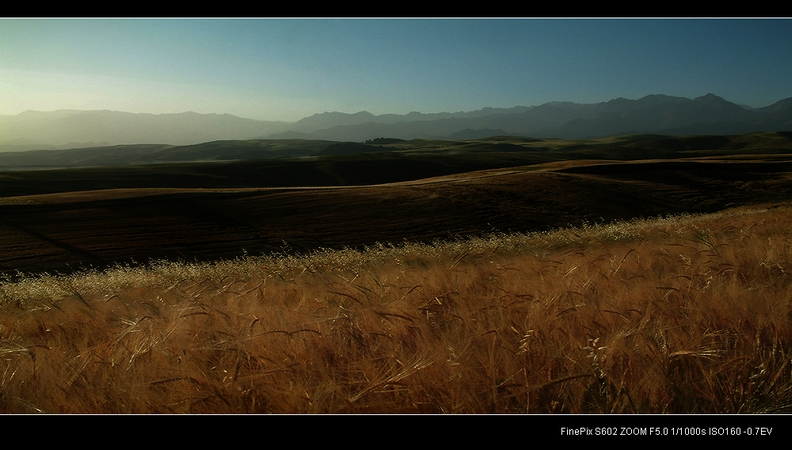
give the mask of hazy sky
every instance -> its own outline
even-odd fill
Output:
[[[654,93],[694,98],[710,92],[737,103],[759,108],[792,95],[792,19],[534,19],[522,18],[484,19],[387,19],[383,18],[351,19],[196,19],[0,19],[0,114],[16,114],[26,110],[97,109],[158,113],[193,111],[203,113],[227,113],[255,119],[292,121],[324,111],[387,113],[472,111],[484,107],[530,106],[556,100],[590,103],[621,97],[635,99]]]

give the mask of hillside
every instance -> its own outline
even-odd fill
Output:
[[[792,187],[792,133],[756,133],[739,135],[673,136],[646,134],[583,140],[542,139],[508,136],[450,141],[382,138],[359,142],[265,140],[212,142],[191,146],[142,145],[97,151],[85,149],[6,155],[17,168],[0,170],[0,342],[4,375],[0,398],[1,413],[210,413],[325,413],[754,414],[765,428],[768,413],[789,413],[792,397],[789,385]]]
[[[462,166],[456,171],[464,171],[567,159],[591,158],[596,159],[640,159],[686,157],[695,155],[720,156],[739,153],[764,153],[787,152],[792,134],[788,132],[768,133],[748,133],[740,135],[686,135],[674,136],[654,134],[625,135],[606,138],[577,140],[541,139],[518,136],[498,135],[463,137],[476,130],[462,130],[457,140],[374,138],[361,143],[325,140],[273,139],[214,141],[182,146],[147,144],[32,151],[0,152],[0,171],[19,170],[158,165],[177,163],[206,162],[256,162],[258,170],[266,170],[268,164],[283,165],[285,161],[306,167],[318,164],[316,160],[305,157],[327,157],[362,154],[368,159],[373,153],[382,159],[414,160],[429,164],[431,160],[452,165],[462,161],[480,160],[478,165]],[[298,177],[293,185],[318,185],[309,177]],[[361,184],[351,179],[339,184]],[[142,170],[167,170],[160,166]],[[431,175],[420,173],[412,179]],[[404,179],[386,181],[403,181],[411,178],[408,174]]]
[[[394,141],[389,152],[352,154],[253,161],[144,165],[0,172],[0,246],[5,249],[0,258],[0,270],[10,275],[18,271],[70,271],[90,266],[102,267],[121,262],[146,262],[151,258],[206,260],[276,252],[308,252],[321,248],[359,247],[377,244],[457,238],[495,232],[526,232],[597,222],[680,213],[713,212],[729,207],[788,202],[792,195],[792,142],[787,134],[770,133],[735,136],[705,136],[672,138],[665,136],[635,136],[585,141],[570,141],[497,138],[491,141]]]
[[[668,436],[696,430],[685,415],[670,425],[666,418],[675,414],[716,414],[722,436],[726,415],[739,415],[733,426],[755,425],[776,434],[792,403],[789,372],[792,245],[788,234],[792,211],[788,208],[738,208],[703,217],[687,215],[557,230],[553,232],[499,235],[427,245],[374,246],[364,251],[319,251],[303,256],[246,257],[208,264],[158,262],[149,267],[121,266],[105,271],[25,277],[13,282],[0,279],[0,348],[4,370],[0,413],[101,414],[320,414],[327,413],[560,414],[556,427],[541,422],[530,433],[557,437],[561,426],[593,424],[591,415],[574,420],[573,414],[652,414],[652,426],[664,425]]]

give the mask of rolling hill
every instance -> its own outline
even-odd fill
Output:
[[[587,140],[543,140],[509,137],[464,141],[412,140],[362,144],[293,141],[291,151],[301,148],[309,157],[219,161],[221,155],[269,148],[266,141],[213,143],[195,146],[138,148],[138,158],[168,155],[172,162],[117,165],[119,159],[91,160],[93,167],[0,171],[0,272],[10,275],[21,272],[68,271],[162,258],[176,260],[210,260],[276,252],[308,252],[321,248],[338,248],[462,237],[497,232],[539,231],[585,223],[682,213],[711,212],[737,206],[788,203],[792,195],[792,133],[763,133],[732,136],[669,136],[643,135]],[[86,158],[78,151],[73,164],[85,164]],[[274,148],[288,148],[289,142],[273,141]],[[363,144],[376,151],[355,153]],[[59,162],[69,162],[67,150]]]

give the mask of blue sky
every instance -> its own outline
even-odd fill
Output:
[[[26,110],[103,109],[160,114],[193,111],[203,113],[227,113],[255,119],[292,121],[324,111],[387,113],[471,111],[482,108],[538,105],[549,101],[598,102],[620,97],[635,99],[654,93],[694,98],[710,92],[737,103],[760,108],[792,95],[792,18],[748,19],[601,19],[457,18],[388,19],[384,18],[310,19],[199,18],[171,19],[0,19],[0,114],[16,114]]]

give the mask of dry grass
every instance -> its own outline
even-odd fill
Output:
[[[546,233],[502,235],[430,245],[381,246],[363,251],[325,251],[302,256],[249,257],[211,264],[159,263],[65,276],[34,276],[0,282],[0,412],[12,413],[748,413],[792,411],[792,235],[792,209],[782,207],[589,226]]]

